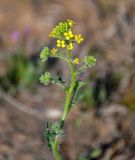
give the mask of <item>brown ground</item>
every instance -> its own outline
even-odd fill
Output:
[[[113,96],[113,102],[102,106],[98,112],[94,109],[88,109],[82,112],[83,103],[75,107],[70,114],[65,128],[66,133],[61,142],[62,144],[61,151],[66,160],[79,160],[79,156],[85,156],[89,160],[92,152],[97,147],[101,149],[101,154],[96,158],[91,160],[135,160],[135,120],[134,113],[128,112],[127,106],[133,111],[135,110],[135,74],[134,70],[135,52],[135,4],[134,0],[70,0],[66,1],[60,0],[25,0],[21,1],[17,0],[0,0],[0,74],[4,73],[8,66],[2,61],[17,50],[22,49],[29,55],[38,53],[44,45],[49,44],[51,48],[55,42],[48,40],[48,35],[55,24],[63,20],[70,18],[76,21],[78,25],[75,29],[76,32],[81,32],[85,37],[85,42],[82,46],[75,49],[75,54],[81,58],[89,52],[97,57],[97,65],[89,74],[98,78],[103,78],[107,73],[114,72],[122,75],[122,80],[119,85],[117,90]],[[0,100],[0,160],[49,160],[53,159],[52,155],[47,148],[47,144],[43,140],[43,133],[46,120],[51,121],[58,120],[61,113],[64,99],[63,91],[54,86],[47,88],[38,86],[37,91],[32,94],[25,90],[20,92],[16,97],[6,94]],[[68,75],[67,68],[63,64],[53,67],[57,70],[62,70],[66,77]],[[11,41],[11,34],[18,30],[20,34],[18,41]],[[85,74],[83,78],[88,77]],[[51,110],[51,114],[47,111]]]

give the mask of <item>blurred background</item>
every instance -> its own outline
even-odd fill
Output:
[[[53,27],[61,21],[71,19],[76,22],[75,32],[84,35],[85,39],[82,45],[75,48],[74,55],[81,59],[86,55],[94,55],[97,59],[97,65],[82,75],[81,79],[87,81],[87,85],[80,91],[78,95],[81,103],[77,103],[70,113],[65,128],[65,135],[61,140],[61,151],[65,160],[135,160],[135,68],[135,0],[67,0],[69,1],[57,0],[0,0],[0,160],[53,160],[53,156],[50,152],[44,139],[44,132],[47,121],[52,122],[59,120],[63,110],[63,105],[65,96],[63,91],[57,86],[52,85],[47,87],[40,84],[39,79],[40,74],[47,70],[56,73],[64,74],[66,79],[69,75],[67,68],[62,62],[55,59],[49,59],[46,64],[40,63],[39,56],[41,49],[45,46],[54,47],[56,42],[49,38],[48,36]]]

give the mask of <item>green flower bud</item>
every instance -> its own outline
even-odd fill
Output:
[[[48,47],[47,47],[43,48],[43,50],[41,52],[40,57],[43,63],[44,62],[48,59],[48,58],[50,54],[50,51]]]
[[[96,58],[93,56],[85,56],[83,62],[84,60],[85,65],[89,67],[91,67],[95,65],[96,63]]]
[[[51,80],[51,76],[50,72],[46,72],[42,75],[41,75],[40,79],[39,79],[42,84],[47,85],[49,84]]]

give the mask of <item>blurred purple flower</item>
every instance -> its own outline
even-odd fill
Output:
[[[19,31],[15,31],[11,33],[11,37],[10,37],[13,42],[17,42],[19,40],[20,36],[20,32]]]

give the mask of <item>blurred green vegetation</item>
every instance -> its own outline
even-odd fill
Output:
[[[90,78],[89,79],[89,84],[88,82],[86,86],[82,87],[84,88],[79,92],[78,98],[79,97],[78,99],[82,101],[83,105],[81,106],[84,106],[80,109],[84,110],[86,110],[90,107],[98,107],[104,103],[108,101],[111,102],[113,99],[113,95],[116,91],[118,88],[122,78],[122,75],[119,73],[115,73],[111,72],[113,73],[108,73],[103,77],[99,77],[97,78],[93,76]]]
[[[36,63],[35,63],[22,52],[21,51],[18,53],[16,53],[12,55],[8,58],[6,64],[7,62],[8,68],[6,74],[5,74],[2,76],[0,76],[0,82],[2,89],[8,92],[13,93],[14,93],[22,89],[34,89],[35,85],[38,81],[39,74],[42,72],[42,68],[43,68],[42,64],[37,61]]]
[[[97,148],[92,149],[91,151],[86,153],[85,155],[81,155],[79,159],[80,160],[95,160],[101,156],[102,154],[102,149],[97,147]]]

